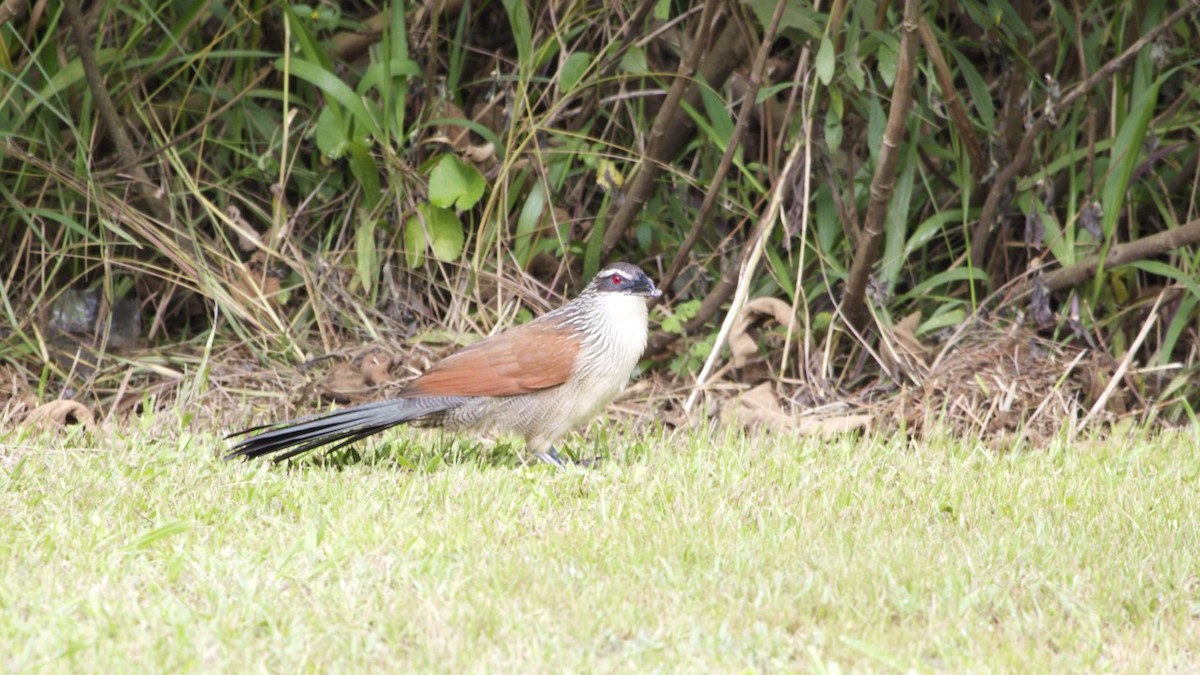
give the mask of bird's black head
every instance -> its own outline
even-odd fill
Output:
[[[604,293],[618,293],[629,295],[647,297],[659,297],[662,293],[656,287],[653,281],[636,265],[622,262],[616,262],[603,267],[593,279],[589,286],[597,292]]]

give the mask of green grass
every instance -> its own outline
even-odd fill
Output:
[[[616,458],[593,470],[500,466],[478,461],[436,464],[433,470],[407,471],[388,459],[337,467],[225,463],[215,458],[219,440],[182,433],[140,431],[106,442],[37,440],[10,431],[0,454],[0,666],[5,670],[281,671],[314,670],[544,671],[935,670],[1193,671],[1200,666],[1200,445],[1192,434],[996,455],[974,444],[947,441],[912,446],[893,439],[821,441],[703,434],[612,440]]]

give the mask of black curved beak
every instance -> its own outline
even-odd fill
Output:
[[[647,276],[643,274],[635,281],[634,285],[631,289],[632,293],[643,297],[656,298],[662,295],[661,290],[657,289],[653,281]]]

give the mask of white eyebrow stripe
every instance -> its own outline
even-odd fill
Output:
[[[603,276],[618,275],[624,278],[628,278],[627,274],[623,271],[619,269],[615,268],[609,268],[601,271],[599,275]]]

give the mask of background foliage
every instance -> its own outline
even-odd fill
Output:
[[[687,387],[714,372],[745,386],[769,381],[776,396],[803,406],[927,385],[961,345],[1005,339],[1062,357],[1026,363],[1056,388],[1073,369],[1099,373],[1073,390],[1080,407],[1186,421],[1197,403],[1198,110],[1196,3],[1016,2],[641,2],[313,3],[191,1],[87,3],[0,3],[0,323],[5,394],[21,405],[75,396],[111,416],[166,392],[201,393],[214,384],[241,386],[240,375],[369,343],[437,345],[542,311],[579,287],[605,260],[620,258],[644,265],[668,289],[646,368]],[[1005,378],[960,377],[992,400],[1029,371]],[[1007,356],[975,353],[981,369]]]

